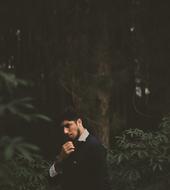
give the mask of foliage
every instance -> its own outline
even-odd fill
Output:
[[[154,132],[145,132],[139,129],[129,129],[124,131],[121,136],[116,137],[113,147],[108,156],[109,168],[111,175],[111,179],[114,185],[112,185],[118,189],[136,189],[142,186],[146,186],[151,184],[158,180],[159,178],[170,174],[168,170],[170,169],[170,117],[165,117],[162,122],[158,131]]]
[[[12,139],[8,137],[4,137],[0,139],[0,148],[2,153],[0,157],[1,162],[0,163],[0,189],[7,190],[11,189],[22,190],[31,190],[35,189],[38,190],[42,190],[47,189],[47,187],[48,183],[47,178],[48,173],[47,170],[49,167],[48,163],[42,159],[42,157],[36,152],[40,149],[34,145],[30,144],[24,142],[22,138],[18,137]]]
[[[10,114],[17,117],[21,118],[28,122],[35,121],[33,120],[41,119],[47,121],[51,121],[51,119],[44,115],[37,113],[35,108],[33,104],[32,103],[33,99],[29,97],[21,97],[21,93],[19,94],[18,92],[20,88],[28,87],[28,86],[32,84],[22,79],[18,79],[13,73],[7,73],[0,71],[0,117],[4,117],[6,114]]]
[[[38,190],[42,190],[47,189],[48,182],[47,177],[48,173],[47,170],[49,167],[47,162],[40,156],[39,152],[39,148],[33,144],[27,143],[21,137],[17,137],[11,138],[7,136],[4,136],[4,132],[0,137],[0,189],[7,190],[11,189],[15,190],[31,190],[35,189]],[[47,116],[37,113],[35,108],[32,103],[32,99],[29,97],[23,97],[20,90],[20,94],[17,89],[26,87],[30,84],[24,80],[18,79],[13,73],[7,73],[0,71],[0,120],[3,120],[7,118],[6,116],[7,114],[9,120],[13,116],[28,122],[34,121],[36,119],[40,119],[44,121],[52,121]],[[1,125],[0,128],[1,129],[7,126]],[[16,125],[18,123],[12,123]]]

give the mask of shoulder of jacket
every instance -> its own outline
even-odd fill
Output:
[[[102,144],[95,136],[91,135],[89,135],[89,137],[87,139],[87,143],[89,147],[94,148],[98,148],[105,149],[105,148]]]

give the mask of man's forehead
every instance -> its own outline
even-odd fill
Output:
[[[63,120],[65,121],[62,121],[63,126],[64,125],[69,123],[71,121],[67,120]]]

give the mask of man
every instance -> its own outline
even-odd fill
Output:
[[[56,158],[53,165],[49,169],[50,177],[57,177],[61,184],[63,190],[109,190],[110,188],[108,181],[107,173],[106,160],[106,152],[104,148],[94,135],[89,134],[88,130],[83,126],[82,118],[71,108],[70,108],[63,114],[62,119],[61,126],[63,129],[64,134],[67,138],[66,142],[63,143],[60,154]]]

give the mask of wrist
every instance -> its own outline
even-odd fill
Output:
[[[54,167],[57,173],[62,173],[62,161],[60,157],[58,156],[56,156],[56,158],[54,162]]]
[[[56,157],[56,161],[57,163],[61,163],[63,160],[62,156],[61,155],[57,155]]]

